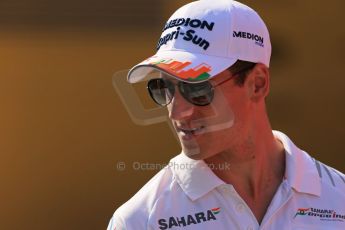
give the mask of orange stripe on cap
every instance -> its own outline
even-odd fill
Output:
[[[191,68],[184,70],[183,69],[191,64],[191,62],[182,62],[170,60],[165,60],[163,59],[159,61],[152,62],[149,64],[155,65],[163,69],[169,73],[177,76],[183,79],[194,80],[202,80],[206,79],[210,76],[207,72],[211,71],[211,66],[205,63],[203,63],[193,68]]]

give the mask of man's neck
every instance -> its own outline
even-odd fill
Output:
[[[285,171],[285,155],[284,148],[280,141],[275,139],[271,131],[266,133],[260,133],[260,139],[249,140],[252,146],[244,145],[240,145],[245,147],[234,148],[236,150],[221,153],[204,160],[208,164],[230,164],[230,169],[226,170],[212,170],[216,175],[225,182],[233,185],[236,190],[252,211],[260,224],[274,195],[282,181]]]

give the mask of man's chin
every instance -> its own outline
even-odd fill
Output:
[[[184,140],[180,140],[181,145],[183,153],[188,157],[194,160],[203,160],[206,156],[205,151],[202,151],[198,142],[194,139],[193,139],[189,141]]]
[[[189,149],[191,148],[183,148],[183,153],[188,157],[194,160],[203,160],[205,157],[204,153],[203,155],[199,148],[195,148]]]

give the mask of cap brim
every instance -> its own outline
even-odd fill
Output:
[[[133,67],[129,72],[127,78],[130,83],[135,83],[145,79],[145,77],[153,71],[156,70],[163,72],[182,81],[194,83],[199,82],[206,81],[233,65],[237,60],[236,58],[227,58],[207,55],[201,54],[196,54],[177,50],[173,51],[165,51],[159,52],[155,55],[147,59]]]

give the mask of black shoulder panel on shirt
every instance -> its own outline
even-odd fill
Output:
[[[326,174],[327,176],[327,177],[333,186],[336,187],[337,183],[335,182],[340,180],[335,178],[337,177],[341,178],[340,179],[344,184],[345,186],[345,179],[344,175],[339,172],[336,170],[324,164],[313,158],[314,163],[320,177],[321,178],[323,178],[323,171],[325,176]]]

